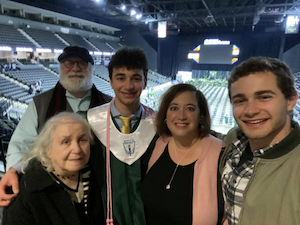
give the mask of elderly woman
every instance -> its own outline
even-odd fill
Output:
[[[24,158],[24,165],[28,164],[24,172],[20,177],[20,191],[18,195],[11,205],[5,208],[3,218],[3,225],[18,225],[72,225],[95,224],[103,224],[105,223],[100,193],[96,183],[93,179],[93,173],[87,165],[90,154],[90,144],[93,138],[90,128],[86,120],[79,114],[63,112],[49,119],[33,144],[32,148],[28,155]]]
[[[170,88],[163,96],[157,116],[157,131],[160,135],[148,165],[148,171],[142,185],[141,192],[142,198],[145,206],[148,223],[150,225],[193,225],[215,225],[221,223],[223,215],[223,201],[220,183],[220,177],[218,173],[218,159],[223,143],[218,139],[209,135],[211,121],[207,102],[203,94],[193,86],[188,84],[178,84]]]

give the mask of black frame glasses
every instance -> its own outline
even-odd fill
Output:
[[[77,65],[80,69],[86,69],[88,66],[88,62],[81,60],[83,61],[74,61],[70,60],[66,60],[62,62],[66,68],[70,69],[73,68],[73,67],[76,63]]]

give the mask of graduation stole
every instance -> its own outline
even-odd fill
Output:
[[[107,116],[109,116],[110,124],[109,130],[110,132],[110,150],[115,157],[119,160],[129,165],[131,165],[136,161],[144,154],[152,140],[155,134],[154,124],[150,110],[142,110],[142,114],[138,125],[136,130],[129,134],[124,134],[120,132],[114,124],[110,114],[107,113],[109,103],[101,106],[88,110],[88,120],[95,134],[102,144],[106,146],[107,140]]]

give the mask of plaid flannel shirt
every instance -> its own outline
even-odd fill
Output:
[[[240,160],[242,155],[245,151],[248,144],[248,138],[244,134],[240,134],[236,140],[232,142],[234,149],[228,157],[227,156],[226,162],[222,176],[222,188],[226,204],[225,205],[225,209],[229,225],[237,225],[239,218],[241,210],[242,210],[244,193],[247,187],[253,173],[253,169],[258,157],[259,157],[272,147],[269,146],[263,149],[256,150],[253,154],[253,159],[245,161],[242,165],[239,165]]]

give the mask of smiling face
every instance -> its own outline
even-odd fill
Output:
[[[85,61],[79,57],[75,56],[74,57],[70,57],[62,61],[60,65],[60,82],[64,88],[70,92],[70,93],[76,97],[83,97],[93,85],[93,65],[89,63],[88,63],[87,67],[83,69],[78,66],[78,63],[83,64]],[[73,66],[74,67],[69,68],[64,65],[65,61],[69,61],[76,62]]]
[[[133,114],[137,110],[140,105],[140,97],[142,90],[146,87],[147,81],[144,76],[143,69],[136,69],[128,70],[125,66],[120,68],[113,68],[112,77],[110,81],[111,86],[114,91],[116,96],[115,99],[115,105],[118,110],[123,114],[127,116],[125,112],[129,109]]]
[[[84,167],[87,163],[89,159],[90,155],[90,141],[86,130],[81,124],[75,123],[65,123],[67,124],[58,125],[54,132],[53,136],[52,143],[48,151],[48,154],[52,162],[53,167],[57,173],[63,175],[73,173],[78,171]]]
[[[257,143],[259,148],[263,148],[269,145],[273,145],[281,140],[289,134],[291,130],[290,117],[290,111],[294,108],[298,98],[298,94],[289,99],[285,99],[284,95],[277,85],[277,77],[271,72],[265,71],[248,75],[240,78],[230,86],[232,99],[233,115],[238,125],[249,139],[250,145],[253,143]]]
[[[168,108],[166,116],[167,126],[171,133],[173,137],[182,137],[193,138],[198,136],[199,132],[198,128],[200,121],[200,111],[195,94],[189,91],[184,92],[179,94],[175,96],[175,97],[171,102]]]

